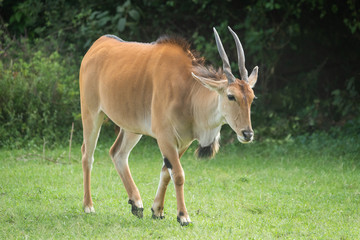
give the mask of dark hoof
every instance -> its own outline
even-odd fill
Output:
[[[165,219],[165,216],[156,216],[154,213],[153,207],[152,209],[151,207],[152,214],[152,218],[155,219]]]
[[[181,221],[181,219],[178,215],[177,220],[180,224],[182,226],[188,226],[192,224],[192,223],[193,222],[189,221],[184,220],[186,221]]]
[[[128,203],[131,204],[132,208],[131,209],[132,214],[138,217],[139,218],[143,218],[143,210],[145,209],[141,208],[138,208],[132,200],[129,200]]]

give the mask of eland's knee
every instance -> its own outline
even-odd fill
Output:
[[[180,186],[184,185],[185,181],[185,176],[183,171],[180,172],[175,174],[174,172],[173,175],[173,180],[175,185]]]

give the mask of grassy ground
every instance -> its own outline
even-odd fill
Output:
[[[220,152],[213,160],[196,160],[193,154],[196,145],[192,146],[183,157],[182,161],[186,176],[185,195],[188,210],[194,224],[188,227],[180,227],[176,220],[176,204],[174,188],[171,182],[166,197],[165,208],[166,218],[162,220],[152,220],[150,208],[157,188],[162,161],[160,153],[152,139],[144,139],[134,150],[130,158],[130,167],[143,199],[145,209],[143,219],[138,219],[131,214],[125,190],[108,155],[109,144],[100,143],[96,152],[92,178],[92,192],[96,213],[86,216],[82,210],[82,173],[80,161],[80,146],[73,146],[72,161],[68,160],[67,147],[61,147],[51,150],[45,150],[45,158],[41,148],[28,150],[0,150],[0,239],[86,239],[90,238],[111,239],[149,239],[153,238],[170,239],[360,239],[360,137],[337,139],[330,139],[326,136],[318,136],[314,138],[299,138],[295,141],[282,143],[266,142],[243,145],[238,143],[221,147]],[[47,160],[54,160],[62,163],[54,163]]]

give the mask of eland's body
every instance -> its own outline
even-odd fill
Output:
[[[152,44],[131,42],[125,42],[115,36],[107,35],[98,39],[85,55],[80,68],[80,91],[84,141],[82,149],[82,159],[84,175],[84,209],[87,213],[94,212],[90,191],[90,178],[94,151],[101,126],[105,115],[121,128],[119,134],[110,151],[110,155],[127,191],[133,214],[142,217],[143,206],[140,194],[132,178],[128,165],[128,156],[143,134],[156,138],[165,162],[160,175],[160,181],[152,208],[154,218],[163,218],[165,192],[170,179],[174,180],[177,202],[178,220],[183,226],[191,222],[185,206],[183,187],[185,179],[184,172],[180,163],[180,158],[192,141],[198,140],[200,145],[198,152],[198,156],[210,156],[217,152],[221,126],[227,122],[237,134],[240,142],[251,142],[253,138],[250,116],[250,106],[254,97],[252,89],[257,79],[257,66],[249,77],[245,68],[243,51],[235,33],[231,31],[238,46],[239,66],[243,80],[237,79],[232,75],[226,55],[218,35],[214,29],[219,52],[224,64],[223,70],[216,71],[203,66],[202,59],[194,56],[186,42],[180,39],[162,38]]]

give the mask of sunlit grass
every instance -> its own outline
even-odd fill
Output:
[[[80,160],[80,145],[73,147],[72,158],[69,162],[67,147],[59,147],[52,150],[45,150],[45,159],[41,147],[28,150],[0,150],[0,239],[43,238],[68,239],[83,238],[146,239],[153,238],[176,239],[247,239],[360,239],[360,185],[359,178],[360,156],[359,137],[337,140],[319,136],[315,138],[306,138],[284,143],[266,142],[247,145],[236,144],[223,146],[214,160],[196,160],[193,154],[196,145],[192,146],[182,158],[182,163],[186,174],[185,193],[187,208],[194,224],[189,227],[180,227],[176,220],[176,203],[174,187],[170,185],[166,196],[165,209],[166,218],[162,220],[152,220],[150,208],[157,188],[162,161],[160,153],[154,141],[145,138],[135,149],[130,157],[130,166],[144,203],[144,219],[138,219],[131,214],[125,190],[108,155],[109,144],[100,142],[96,152],[92,176],[92,192],[96,213],[91,215],[84,214],[82,210],[82,172]],[[48,160],[56,160],[61,163],[54,163]]]

